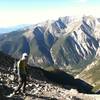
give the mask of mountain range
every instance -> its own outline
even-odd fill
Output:
[[[100,39],[100,32],[99,28],[100,26],[100,22],[99,18],[95,18],[92,16],[84,16],[81,18],[80,18],[68,16],[64,17],[61,17],[56,20],[48,20],[42,23],[39,23],[35,25],[31,25],[27,27],[26,27],[10,32],[9,33],[0,35],[0,51],[1,51],[12,56],[16,58],[20,58],[22,53],[26,51],[29,55],[29,63],[30,65],[37,64],[35,65],[50,66],[55,66],[64,69],[71,71],[69,70],[73,69],[77,69],[82,70],[80,69],[84,68],[93,61],[94,61],[95,57],[96,56],[99,49]]]
[[[0,30],[0,34],[8,33],[14,31],[24,28],[29,26],[31,25],[25,25],[27,24],[23,25],[25,24],[21,25],[13,26],[2,28],[1,26]]]

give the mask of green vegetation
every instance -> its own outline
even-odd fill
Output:
[[[95,66],[87,72],[90,73],[92,76],[93,82],[96,83],[98,81],[100,81],[100,62],[99,60],[97,65],[93,65]]]
[[[100,89],[100,59],[96,59],[94,62],[94,64],[90,64],[88,67],[88,70],[87,68],[83,71],[81,71],[83,72],[79,74],[81,75],[79,75],[81,79],[82,79],[94,86],[93,90],[91,91],[95,92]]]
[[[43,55],[40,53],[42,52],[40,52],[37,44],[35,38],[33,38],[30,42],[30,55],[39,56]]]
[[[56,56],[57,55],[59,51],[61,46],[62,46],[64,41],[64,37],[59,38],[56,42],[57,43],[53,45],[52,49],[52,53]]]
[[[100,84],[98,85],[97,85],[91,90],[94,92],[98,92],[96,91],[100,90]]]
[[[93,84],[97,84],[98,81],[100,81],[100,60],[98,60],[96,64],[92,66],[92,68],[85,73],[83,74],[90,75],[91,75],[92,81]]]

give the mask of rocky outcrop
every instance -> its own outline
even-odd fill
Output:
[[[74,79],[74,77],[60,70],[56,69],[53,71],[47,71],[37,67],[34,67],[30,66],[29,68],[31,77],[30,78],[26,87],[27,91],[26,92],[26,96],[25,96],[21,93],[15,95],[11,97],[9,97],[9,94],[13,92],[13,90],[17,87],[18,83],[16,79],[16,75],[14,78],[14,73],[13,75],[11,68],[12,70],[13,61],[14,59],[12,57],[5,55],[2,53],[1,52],[2,57],[0,59],[3,61],[1,62],[0,63],[0,98],[2,98],[2,100],[53,100],[51,99],[56,100],[95,100],[95,97],[97,97],[97,95],[94,95],[94,97],[86,93],[91,93],[92,86],[91,86],[85,82],[80,80],[81,79]],[[4,64],[4,65],[2,64],[3,62]],[[10,63],[10,67],[9,65]],[[4,60],[5,59],[7,60]],[[3,67],[4,66],[6,67]]]

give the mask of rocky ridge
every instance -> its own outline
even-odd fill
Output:
[[[26,93],[27,92],[26,96],[22,96],[24,95],[22,94],[21,93],[14,96],[10,98],[7,97],[7,95],[8,95],[13,92],[13,91],[16,87],[18,84],[18,83],[14,77],[14,73],[12,71],[12,66],[14,61],[12,60],[15,60],[11,57],[7,55],[5,55],[2,53],[0,53],[1,56],[0,57],[1,61],[0,59],[0,99],[3,100],[100,100],[95,98],[99,97],[98,98],[100,97],[98,95],[82,93],[83,92],[79,92],[79,90],[70,85],[72,81],[70,82],[70,78],[71,79],[73,80],[72,76],[71,75],[69,79],[67,74],[66,78],[67,76],[66,80],[67,78],[67,83],[69,83],[69,85],[59,84],[59,83],[53,81],[55,80],[56,81],[56,77],[54,80],[52,79],[54,77],[50,77],[53,75],[51,74],[45,73],[45,71],[39,68],[32,68],[34,69],[31,74],[31,71],[30,74],[31,76],[26,88],[27,88],[27,89]],[[63,79],[59,81],[65,80]],[[59,77],[57,78],[58,80],[59,78]],[[63,75],[65,75],[64,73]],[[66,84],[66,82],[64,83]],[[86,84],[85,86],[87,86]],[[73,81],[74,82],[75,80]]]

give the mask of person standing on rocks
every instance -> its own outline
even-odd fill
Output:
[[[21,91],[21,87],[22,89],[22,91],[25,96],[26,86],[27,79],[28,73],[28,64],[27,66],[28,58],[28,54],[27,53],[23,53],[21,58],[17,63],[17,68],[18,80],[19,84],[16,90],[15,89],[13,93],[12,94],[12,95],[16,94],[16,93]]]

